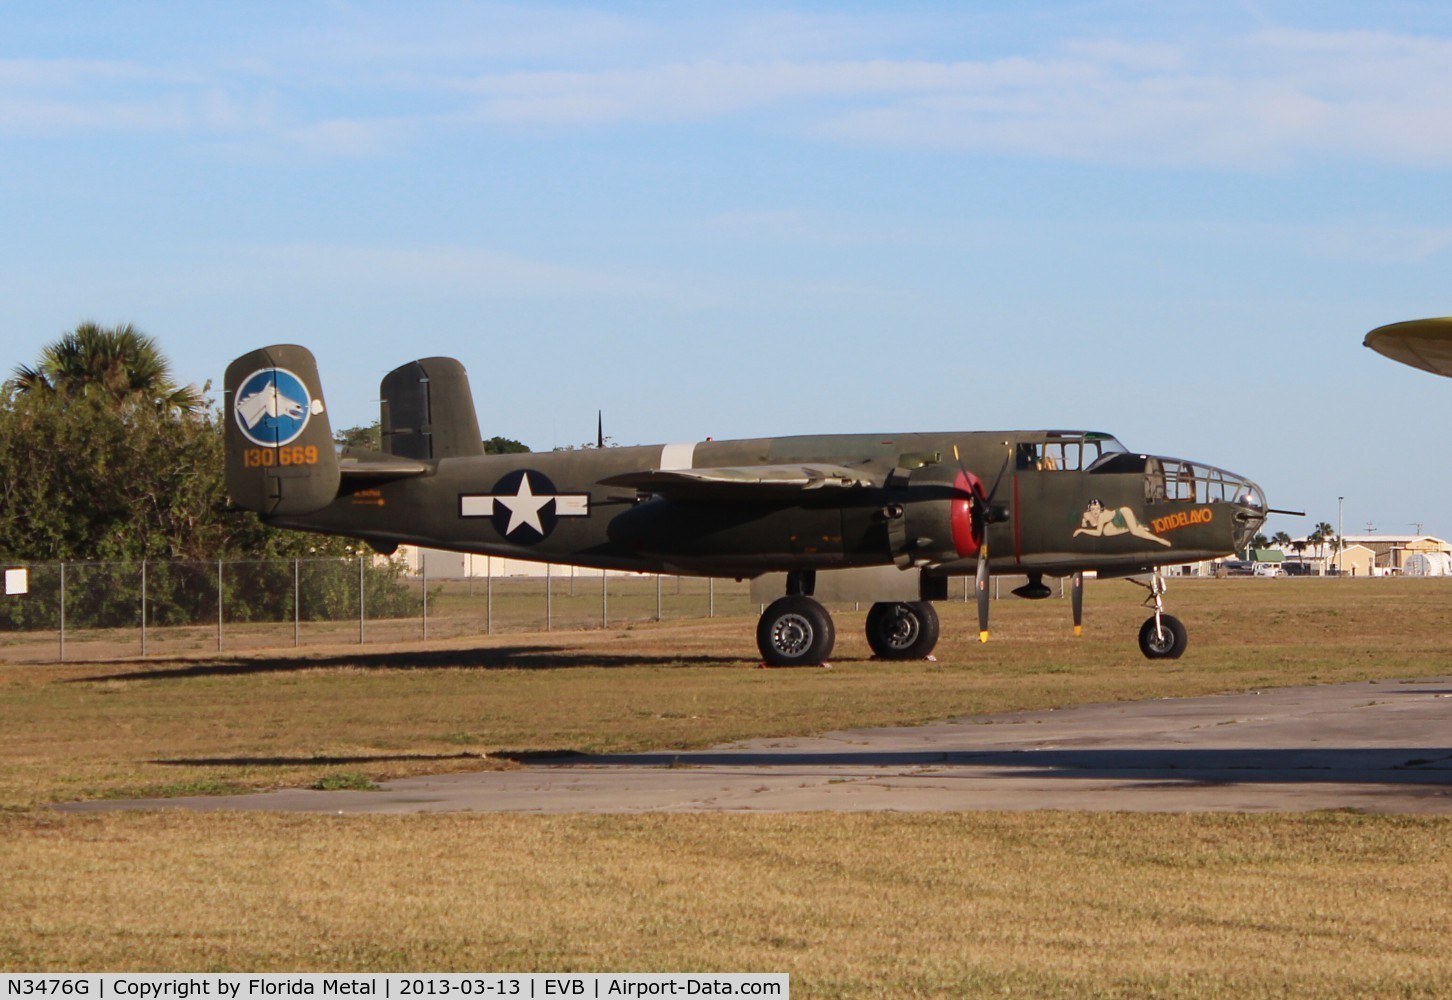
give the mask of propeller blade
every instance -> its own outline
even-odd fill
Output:
[[[1084,585],[1084,579],[1082,570],[1073,574],[1071,579],[1072,603],[1074,633],[1076,637],[1082,634],[1083,599]]]
[[[990,574],[986,539],[980,549],[975,578],[978,617],[980,632],[980,642],[987,643],[989,634],[988,624],[989,618],[989,597],[988,584]]]
[[[988,493],[985,503],[991,505],[1011,460],[1013,455],[1011,447],[1007,452],[992,486]]]

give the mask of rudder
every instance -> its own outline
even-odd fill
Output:
[[[442,357],[432,357],[409,362],[386,375],[380,384],[381,408],[382,450],[388,454],[425,461],[480,455],[484,453],[466,370],[456,359]]]
[[[341,476],[314,356],[307,348],[295,345],[276,345],[256,350],[234,360],[227,368],[224,384],[226,486],[233,503],[267,516],[303,515],[326,508],[337,496]]]

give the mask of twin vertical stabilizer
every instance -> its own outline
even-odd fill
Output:
[[[382,450],[392,455],[426,461],[483,455],[484,451],[465,369],[456,359],[433,357],[410,362],[390,372],[380,383]]]
[[[241,356],[228,367],[224,380],[226,487],[233,502],[268,517],[305,516],[327,507],[338,495],[342,475],[313,354],[298,345],[274,345]],[[380,387],[382,450],[386,455],[426,462],[485,454],[464,366],[454,359],[437,357],[410,362],[385,375]],[[380,465],[364,455],[351,474],[379,475]],[[420,466],[405,474],[418,474],[426,467]]]
[[[232,362],[225,373],[224,392],[226,487],[233,502],[267,516],[288,516],[312,513],[330,504],[339,492],[340,470],[314,357],[308,349],[294,345],[277,345],[250,352]]]

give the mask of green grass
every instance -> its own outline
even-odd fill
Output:
[[[64,816],[0,814],[0,968],[36,970],[787,971],[797,997],[965,996],[1282,997],[1446,996],[1452,985],[1445,944],[1452,902],[1445,858],[1452,845],[1452,824],[1443,821],[1327,813],[1300,816],[963,814],[330,817],[311,815],[158,813]]]
[[[640,624],[629,631],[592,631],[259,654],[209,654],[178,659],[0,666],[0,805],[28,805],[169,787],[309,785],[330,769],[359,773],[374,781],[398,775],[508,765],[500,753],[546,750],[613,751],[694,748],[737,739],[803,734],[860,726],[912,724],[944,717],[1094,702],[1190,695],[1279,685],[1435,675],[1446,671],[1445,638],[1452,625],[1452,581],[1228,581],[1173,585],[1170,607],[1190,625],[1190,649],[1181,661],[1146,661],[1132,638],[1145,613],[1132,586],[1107,582],[1091,586],[1085,637],[1072,637],[1066,600],[996,602],[992,641],[978,644],[972,607],[941,604],[945,631],[936,662],[884,663],[870,659],[858,614],[842,612],[832,669],[758,670],[751,618]]]

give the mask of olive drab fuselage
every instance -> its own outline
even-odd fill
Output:
[[[1264,506],[1254,485],[1216,469],[1190,465],[1200,478],[1174,476],[1188,464],[1119,452],[1084,470],[1017,460],[1020,451],[1084,439],[1074,432],[978,432],[958,434],[845,435],[702,442],[690,447],[646,446],[442,459],[421,475],[389,481],[346,480],[333,502],[307,515],[270,518],[281,526],[361,538],[384,550],[404,544],[609,569],[730,577],[807,568],[819,570],[893,564],[951,575],[973,572],[977,551],[955,539],[954,484],[964,469],[974,474],[1006,517],[992,524],[967,526],[972,534],[986,533],[996,573],[1138,570],[1215,558],[1240,548],[1259,526]],[[732,497],[729,489],[673,498],[601,482],[626,472],[660,469],[673,448],[699,468],[737,468],[825,461],[857,471],[870,485],[799,490],[774,496]]]

